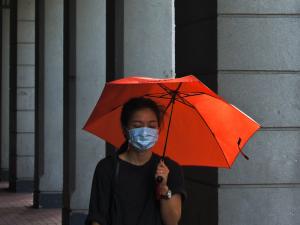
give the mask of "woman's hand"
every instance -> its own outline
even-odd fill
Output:
[[[162,180],[159,185],[161,186],[159,187],[163,187],[162,188],[167,186],[168,177],[169,173],[169,169],[168,168],[165,164],[163,160],[161,160],[158,164],[156,171],[155,178],[156,180],[158,176],[159,177],[163,178],[162,179]]]
[[[167,225],[178,225],[181,215],[181,196],[178,194],[173,194],[170,199],[161,199],[160,202],[161,207],[160,209],[163,222]],[[158,165],[156,171],[155,177],[157,180],[157,177],[162,177],[162,179],[161,183],[158,183],[157,190],[157,194],[159,194],[159,196],[166,195],[169,190],[169,188],[167,184],[168,180],[169,170],[165,163],[161,160]]]

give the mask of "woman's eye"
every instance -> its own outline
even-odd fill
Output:
[[[148,127],[151,128],[158,128],[158,123],[156,122],[150,122],[152,123],[148,124]]]
[[[134,123],[136,124],[132,124],[131,127],[134,128],[138,128],[143,127],[143,125],[139,123]]]
[[[145,123],[137,122],[136,122],[131,124],[130,123],[129,127],[134,128],[148,127],[149,128],[156,128],[154,129],[158,128],[158,123],[156,122]]]

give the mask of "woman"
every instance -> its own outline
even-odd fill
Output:
[[[121,114],[121,124],[126,141],[115,155],[102,159],[98,164],[95,171],[92,186],[89,211],[86,224],[101,225],[177,225],[181,215],[181,210],[182,202],[186,195],[182,170],[178,164],[170,159],[166,158],[162,161],[158,155],[152,153],[151,149],[155,144],[158,138],[160,126],[162,121],[162,112],[157,104],[150,99],[141,97],[129,100],[123,107]],[[157,177],[162,177],[161,182],[157,182]]]

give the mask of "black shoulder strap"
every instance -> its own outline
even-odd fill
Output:
[[[110,201],[110,210],[109,208],[110,214],[109,223],[107,224],[114,225],[120,225],[121,223],[120,207],[119,204],[116,191],[117,183],[118,185],[119,169],[120,165],[119,164],[118,155],[117,153],[113,153],[115,154],[111,155],[112,159],[112,166],[111,177],[111,181],[110,186],[111,184]]]
[[[115,191],[116,185],[118,184],[119,170],[120,165],[119,164],[118,155],[119,154],[115,153],[111,155],[113,163],[111,177],[111,187],[113,194]]]
[[[114,184],[117,185],[118,183],[119,178],[118,180],[119,177],[119,170],[120,164],[118,158],[117,157],[119,156],[115,156],[115,161],[114,176]]]

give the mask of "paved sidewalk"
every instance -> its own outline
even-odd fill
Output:
[[[33,194],[16,193],[12,193],[7,191],[8,183],[4,182],[0,182],[0,225],[61,225],[61,209],[36,209],[32,208],[33,202]]]

